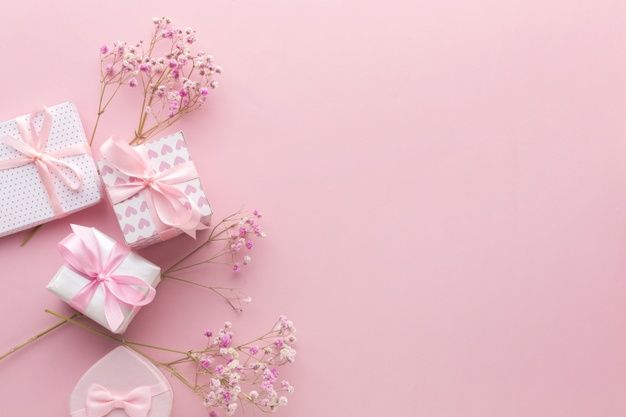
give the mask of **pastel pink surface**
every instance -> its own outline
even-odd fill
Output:
[[[149,29],[152,15],[168,15],[179,23],[196,27],[200,44],[224,67],[224,74],[207,107],[175,127],[184,130],[218,220],[244,203],[263,209],[269,238],[255,247],[254,261],[246,273],[234,278],[219,268],[209,270],[211,284],[242,286],[255,301],[239,316],[208,294],[173,282],[164,282],[154,303],[142,310],[126,334],[127,338],[185,348],[202,345],[202,331],[230,319],[242,340],[265,330],[279,313],[289,315],[299,328],[298,360],[286,376],[297,387],[289,405],[277,416],[335,416],[522,417],[623,417],[626,413],[626,122],[626,69],[624,7],[620,2],[601,0],[535,2],[526,0],[381,1],[257,0],[172,3],[161,0],[126,2],[23,1],[2,4],[0,56],[9,58],[0,70],[3,82],[0,121],[31,110],[32,105],[70,100],[77,104],[88,133],[94,125],[98,87],[98,48],[103,41],[141,38]],[[0,345],[8,348],[55,321],[43,313],[43,308],[64,308],[44,287],[61,262],[53,247],[68,231],[68,223],[92,224],[121,239],[113,212],[103,204],[46,226],[26,248],[17,247],[22,235],[0,240],[2,273]],[[3,416],[65,415],[67,396],[80,374],[114,345],[76,329],[67,327],[0,365]],[[102,120],[96,145],[110,134],[132,133],[139,110],[127,90]],[[189,391],[172,381],[175,392],[174,416],[202,417],[207,413]],[[183,237],[144,250],[146,258],[165,264],[192,242]],[[55,387],[32,393],[34,383]]]

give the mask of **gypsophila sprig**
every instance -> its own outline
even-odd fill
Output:
[[[287,395],[293,392],[295,388],[286,380],[280,378],[279,367],[295,362],[296,351],[294,347],[296,340],[294,323],[282,315],[269,332],[245,344],[235,345],[232,325],[228,322],[214,335],[210,332],[204,332],[209,339],[206,349],[194,353],[193,359],[196,369],[195,377],[199,388],[198,395],[202,396],[206,407],[217,414],[216,410],[221,410],[231,416],[239,407],[239,403],[249,403],[264,411],[273,411],[288,404]]]
[[[88,331],[116,341],[140,354],[157,366],[168,372],[196,394],[208,410],[211,417],[218,417],[221,413],[230,416],[250,405],[264,412],[272,412],[288,404],[288,396],[294,392],[294,388],[289,381],[281,377],[281,369],[295,362],[296,354],[296,330],[292,321],[281,315],[268,332],[246,343],[236,344],[231,322],[227,322],[215,333],[209,330],[204,331],[203,335],[207,341],[204,348],[187,350],[164,347],[131,341],[105,332],[71,317],[67,317],[47,309],[47,312],[66,322]],[[175,357],[170,360],[165,361],[154,358],[151,354],[146,353],[146,349],[159,351]]]
[[[224,218],[213,227],[205,240],[162,272],[162,277],[205,288],[224,299],[234,310],[241,312],[252,299],[240,290],[236,288],[230,288],[209,286],[201,282],[191,280],[184,277],[185,272],[196,271],[209,264],[218,264],[228,266],[234,273],[239,273],[252,262],[252,253],[257,241],[267,236],[260,223],[263,214],[260,210],[246,211],[240,210]]]
[[[141,90],[138,123],[131,144],[139,144],[170,126],[185,115],[199,108],[204,104],[211,89],[217,86],[216,75],[221,74],[221,68],[214,64],[213,58],[204,51],[195,51],[196,33],[194,29],[174,26],[169,18],[153,18],[154,29],[148,42],[141,41],[134,43],[123,41],[117,41],[100,46],[101,63],[100,96],[97,118],[90,141],[93,142],[100,117],[122,87]]]
[[[250,265],[252,261],[252,253],[258,239],[263,239],[268,236],[260,224],[260,220],[263,215],[259,210],[248,211],[239,211],[226,217],[212,229],[207,239],[192,251],[181,258],[164,272],[164,276],[170,276],[175,273],[186,271],[208,264],[221,264],[226,265],[236,272],[242,271],[243,267]],[[216,251],[210,252],[209,244],[222,241],[221,247]]]

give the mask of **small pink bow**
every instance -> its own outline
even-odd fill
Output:
[[[52,121],[52,117],[48,109],[44,106],[43,113],[44,117],[41,129],[38,133],[34,126],[35,112],[30,115],[30,130],[24,119],[18,118],[16,122],[21,139],[10,136],[0,137],[0,142],[14,149],[22,155],[21,157],[0,161],[0,170],[15,168],[31,163],[35,165],[50,201],[54,215],[62,214],[63,210],[54,189],[53,174],[57,175],[71,190],[77,191],[82,187],[83,175],[82,171],[76,167],[60,159],[81,154],[90,153],[90,147],[85,143],[75,144],[56,151],[51,151],[46,149]],[[68,170],[74,178],[67,175]]]
[[[195,239],[196,231],[208,227],[201,223],[201,214],[198,208],[176,185],[199,177],[194,164],[190,161],[172,167],[162,172],[158,173],[151,167],[145,155],[122,140],[115,138],[110,138],[101,146],[101,152],[104,158],[116,169],[129,177],[126,181],[108,186],[109,196],[113,204],[120,203],[144,190],[148,191],[146,201],[160,222],[166,225],[180,229]]]
[[[102,288],[104,293],[105,315],[111,330],[115,331],[122,324],[124,317],[120,303],[124,303],[133,306],[143,306],[153,301],[156,291],[148,283],[136,277],[117,273],[116,270],[121,263],[129,255],[129,250],[116,243],[108,254],[104,252],[95,235],[93,228],[75,225],[71,225],[73,235],[59,243],[59,249],[66,262],[89,280],[71,300],[71,304],[80,311],[84,312],[98,289]]]
[[[97,384],[92,384],[88,389],[87,394],[85,412],[87,417],[101,417],[105,416],[115,409],[123,409],[129,417],[147,417],[151,407],[152,395],[151,388],[147,386],[140,386],[123,395],[114,395],[104,386]]]

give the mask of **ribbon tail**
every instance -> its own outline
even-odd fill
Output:
[[[201,222],[202,217],[199,209],[196,205],[189,201],[192,207],[191,209],[193,214],[188,223],[180,227],[183,232],[194,239],[196,239],[197,231],[204,230],[208,229],[210,227]]]
[[[189,200],[185,194],[173,185],[159,183],[156,187],[151,188],[151,192],[155,209],[159,218],[164,224],[181,229],[185,233],[194,238],[196,230],[207,228],[200,222],[201,216],[198,207]]]
[[[71,302],[72,306],[81,312],[85,312],[96,292],[99,286],[99,282],[92,280],[81,288],[77,294],[72,297]]]
[[[42,183],[46,193],[47,193],[51,208],[54,214],[57,216],[61,215],[63,213],[63,209],[61,203],[58,198],[50,170],[50,165],[40,160],[35,161],[35,165],[38,171],[40,179]]]
[[[123,322],[124,318],[121,307],[117,298],[112,294],[108,291],[104,291],[105,312],[105,316],[108,324],[111,331],[116,332],[119,328]]]
[[[52,172],[56,173],[63,183],[69,187],[73,191],[79,191],[82,186],[83,182],[84,175],[81,169],[54,157],[48,156],[43,160]],[[74,183],[72,180],[72,178],[63,171],[62,167],[68,170],[76,180]]]

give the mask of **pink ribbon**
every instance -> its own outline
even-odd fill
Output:
[[[83,313],[100,287],[104,291],[105,316],[111,330],[115,331],[122,324],[124,317],[121,307],[121,303],[133,306],[144,306],[152,301],[156,292],[148,283],[136,277],[117,273],[116,270],[121,263],[129,254],[129,250],[116,243],[109,253],[105,253],[98,241],[93,228],[75,225],[71,225],[73,234],[59,243],[59,249],[66,262],[73,268],[89,280],[71,300],[71,305]]]
[[[194,164],[190,161],[177,165],[158,173],[150,165],[146,156],[122,140],[115,138],[110,138],[100,147],[103,158],[116,169],[128,177],[126,181],[108,186],[109,197],[113,204],[117,204],[141,192],[146,190],[146,200],[157,221],[157,228],[165,229],[164,225],[180,229],[195,239],[196,231],[204,229],[208,226],[201,223],[201,214],[199,209],[176,185],[199,177]]]
[[[86,399],[84,414],[81,409],[81,414],[90,417],[101,417],[105,416],[115,409],[123,409],[126,414],[130,417],[147,417],[151,407],[152,399],[152,395],[156,395],[162,390],[160,384],[154,387],[146,386],[139,386],[124,394],[120,395],[115,395],[107,388],[98,384],[92,384],[88,389]]]
[[[137,387],[125,395],[118,396],[114,395],[106,388],[100,385],[94,384],[89,387],[86,400],[86,413],[88,417],[102,417],[108,414],[115,409],[123,409],[129,417],[147,417],[151,404],[151,395],[150,388],[146,386]]]
[[[0,142],[14,149],[22,155],[16,158],[0,161],[0,170],[15,168],[28,164],[33,163],[36,167],[50,202],[55,217],[64,213],[54,187],[53,174],[57,175],[65,185],[75,192],[82,188],[83,176],[82,170],[60,159],[91,152],[89,146],[85,143],[75,144],[58,151],[51,151],[46,149],[52,122],[52,117],[48,109],[44,106],[43,113],[44,117],[42,126],[39,132],[35,129],[34,122],[36,111],[30,115],[30,130],[25,118],[17,118],[16,122],[21,139],[10,136],[0,137]],[[72,174],[67,176],[67,171]]]

